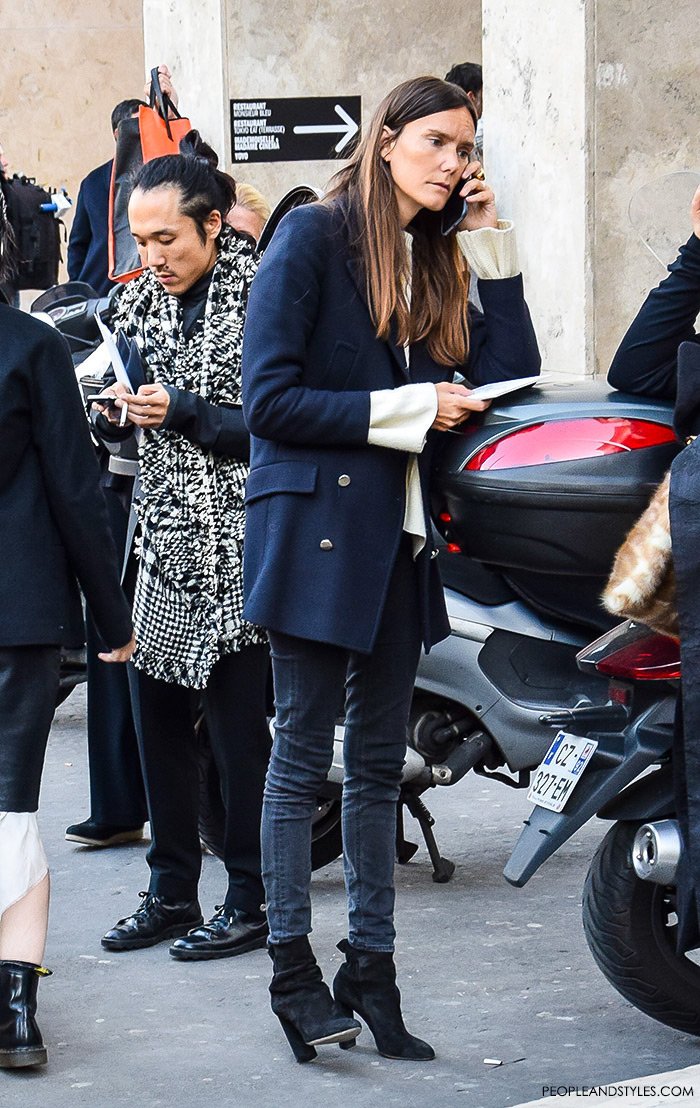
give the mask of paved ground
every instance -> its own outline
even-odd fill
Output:
[[[621,999],[602,978],[588,953],[580,922],[580,892],[587,865],[603,827],[588,827],[561,851],[523,891],[509,888],[500,872],[527,808],[523,795],[474,777],[430,797],[442,851],[458,863],[455,878],[444,887],[433,884],[425,850],[398,872],[398,960],[408,1026],[434,1043],[439,1057],[432,1065],[391,1062],[377,1056],[366,1029],[352,1053],[325,1047],[315,1064],[297,1066],[268,1007],[269,960],[264,950],[226,961],[187,965],[170,960],[165,946],[124,955],[106,955],[99,945],[100,934],[136,905],[147,878],[143,846],[91,852],[63,841],[64,826],[87,815],[83,698],[79,690],[59,711],[50,742],[42,805],[42,828],[53,871],[53,904],[47,961],[55,976],[40,985],[42,1026],[50,1051],[49,1068],[36,1074],[0,1073],[0,1104],[5,1108],[121,1108],[203,1108],[217,1103],[246,1108],[402,1105],[499,1108],[541,1098],[546,1085],[584,1086],[619,1083],[700,1063],[700,1042],[653,1023]],[[336,862],[314,877],[315,949],[329,979],[339,958],[334,944],[343,934],[343,893],[340,867]],[[205,857],[201,899],[206,914],[222,895],[221,864]],[[499,1067],[486,1065],[484,1059],[500,1059]]]

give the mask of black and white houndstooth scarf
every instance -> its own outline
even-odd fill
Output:
[[[194,688],[205,688],[211,669],[221,656],[266,639],[263,631],[243,620],[242,562],[244,525],[244,489],[249,467],[239,460],[207,452],[172,430],[145,429],[139,449],[141,493],[135,506],[141,527],[140,557],[134,605],[134,623],[137,645],[133,660],[136,667],[156,678]],[[240,404],[241,395],[241,345],[249,287],[259,262],[252,247],[225,227],[219,239],[219,252],[209,288],[203,324],[185,341],[182,328],[182,310],[177,297],[168,294],[149,271],[129,284],[119,298],[115,324],[136,340],[143,356],[148,380],[194,392],[213,404]]]

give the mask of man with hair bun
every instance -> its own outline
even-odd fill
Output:
[[[97,421],[100,433],[120,439],[119,411],[126,409],[127,435],[140,428],[138,513],[141,541],[133,610],[138,642],[133,672],[138,732],[151,828],[150,883],[141,905],[105,933],[101,944],[110,951],[128,951],[174,939],[169,954],[180,961],[234,956],[266,944],[268,932],[260,867],[260,815],[270,741],[265,708],[269,662],[266,633],[242,617],[243,496],[248,472],[249,437],[241,411],[241,347],[249,288],[259,259],[249,238],[237,234],[224,222],[235,200],[235,181],[219,169],[216,155],[193,130],[180,142],[180,154],[153,159],[139,170],[128,206],[129,221],[145,271],[123,289],[116,307],[115,324],[141,350],[146,380],[134,395],[117,383],[106,390],[116,399]],[[226,815],[223,856],[229,880],[225,896],[206,924],[197,898],[202,856],[198,832],[199,792],[198,742],[194,711],[199,703],[202,707],[219,776]]]

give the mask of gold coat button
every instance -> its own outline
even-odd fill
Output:
[[[342,487],[346,487],[351,484],[351,480],[350,476],[346,474],[341,474],[338,479],[338,485]]]
[[[320,548],[323,550],[329,550],[333,549],[333,542],[328,539],[323,539],[320,543]]]

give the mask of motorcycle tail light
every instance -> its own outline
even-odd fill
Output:
[[[673,428],[647,420],[619,417],[584,417],[538,423],[518,429],[479,449],[467,462],[465,468],[469,471],[484,471],[515,468],[588,458],[630,451],[675,442]]]
[[[680,645],[677,639],[656,633],[641,625],[629,621],[615,628],[579,653],[577,659],[581,669],[592,668],[603,675],[620,680],[646,681],[679,679],[681,675]]]

